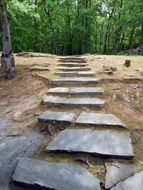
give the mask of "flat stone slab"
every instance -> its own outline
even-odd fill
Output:
[[[62,85],[72,83],[77,85],[80,84],[97,84],[101,82],[101,80],[96,78],[89,77],[87,78],[88,77],[84,78],[70,78],[66,77],[68,78],[64,77],[66,78],[54,79],[50,81],[49,80],[50,84],[55,85]]]
[[[76,121],[76,123],[81,124],[87,124],[85,125],[89,124],[97,126],[108,126],[106,127],[110,126],[115,127],[127,128],[125,124],[121,122],[121,120],[115,116],[111,114],[96,113],[92,113],[82,112],[79,116]]]
[[[70,89],[70,94],[95,94],[95,95],[99,94],[103,94],[104,93],[104,89],[96,87],[75,87]]]
[[[92,69],[89,67],[58,67],[57,69],[61,71],[89,71]]]
[[[106,175],[106,179],[105,188],[107,189],[111,189],[109,188],[113,187],[120,182],[121,182],[126,179],[130,177],[130,176],[134,174],[135,168],[136,167],[132,164],[126,164],[118,163],[114,163],[111,165],[107,165],[106,163],[106,171],[107,171]]]
[[[67,122],[72,123],[75,116],[75,114],[70,112],[53,112],[47,111],[45,112],[41,115],[38,117],[38,120],[41,122],[54,121]]]
[[[56,72],[55,74],[60,76],[63,77],[94,77],[96,75],[95,72],[89,71],[83,71],[79,72],[75,71],[68,72],[64,72],[60,71],[62,72]]]
[[[139,173],[138,173],[131,177],[120,183],[116,186],[110,189],[113,190],[143,190],[143,171]]]
[[[104,89],[95,87],[75,87],[71,88],[63,87],[55,87],[57,88],[52,88],[48,90],[48,93],[51,94],[70,94],[75,95],[73,94],[77,95],[75,94],[79,95],[78,94],[82,95],[83,93],[83,95],[90,94],[88,95],[92,94],[93,95],[102,94],[104,93]]]
[[[96,108],[100,108],[104,107],[105,101],[105,100],[98,98],[65,98],[57,96],[44,96],[42,100],[43,105],[44,104],[51,105],[49,104],[60,105],[75,106],[94,106]]]
[[[50,152],[55,152],[57,151],[73,153],[77,152],[78,153],[86,153],[93,154],[93,155],[105,158],[117,158],[132,159],[134,155],[130,137],[130,133],[127,131],[102,130],[82,129],[66,129],[59,134],[46,148],[45,151]]]
[[[34,132],[30,131],[30,132],[22,136],[8,137],[3,138],[1,142],[0,140],[0,189],[3,190],[8,190],[9,188],[9,184],[11,180],[12,175],[14,171],[15,166],[18,158],[23,158],[23,157],[31,155],[43,141],[44,140],[44,136],[36,132]],[[11,188],[9,189],[11,190]]]
[[[39,190],[45,188],[43,189],[62,190],[100,190],[99,180],[88,172],[87,170],[77,166],[71,165],[73,164],[55,163],[47,162],[31,159],[21,159],[18,163],[17,168],[16,166],[15,172],[13,176],[13,181],[17,184],[30,186],[31,188],[38,187]]]
[[[56,104],[54,105],[59,104],[64,104],[66,100],[67,99],[62,97],[56,96],[47,96],[45,95],[42,99],[42,103],[45,104]]]
[[[84,67],[89,65],[86,63],[62,63],[58,65],[61,67]]]
[[[70,89],[66,87],[57,87],[55,88],[50,88],[47,92],[47,93],[54,94],[64,94],[69,93]]]
[[[77,57],[78,56],[74,57],[70,57],[66,56],[67,57],[60,58],[60,62],[65,63],[87,63],[86,59],[85,58]]]

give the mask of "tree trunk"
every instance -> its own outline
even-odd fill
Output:
[[[38,40],[39,42],[38,38],[39,34],[39,23],[38,23],[36,18],[34,18],[34,41],[33,39],[34,42],[33,47],[36,52],[39,52],[39,45]],[[35,6],[35,15],[37,12],[37,6],[36,8],[38,1],[39,0],[35,0],[34,4]]]
[[[131,49],[132,47],[133,38],[135,31],[135,26],[132,27],[134,28],[132,28],[130,33],[128,45],[128,49]]]
[[[5,76],[3,76],[7,79],[11,79],[15,77],[16,71],[15,66],[15,62],[12,50],[11,44],[10,33],[9,26],[9,22],[7,14],[7,7],[6,2],[5,0],[1,0],[0,3],[0,13],[1,17],[2,31],[3,36],[2,37],[3,51],[2,49],[1,61],[2,71],[3,71]]]
[[[142,20],[141,27],[141,35],[142,45],[143,43],[143,22]]]
[[[105,32],[104,45],[103,49],[104,47],[103,52],[105,55],[107,52],[107,43],[109,30],[110,24],[110,17],[109,20],[107,24],[107,27]]]
[[[58,50],[57,52],[57,42],[56,38],[55,29],[53,25],[53,22],[52,17],[49,10],[46,9],[46,5],[44,8],[46,14],[48,15],[50,27],[52,34],[52,45],[51,43],[52,50],[52,54],[57,54]]]

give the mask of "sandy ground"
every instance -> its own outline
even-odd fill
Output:
[[[85,59],[91,67],[93,72],[94,70],[100,78],[105,79],[116,79],[120,80],[127,79],[139,79],[143,80],[143,57],[141,56],[118,56],[100,55],[85,55],[80,57]],[[48,66],[50,63],[50,70],[47,74],[47,72],[35,72],[35,74],[38,74],[46,78],[52,78],[53,76],[57,78],[58,78],[58,76],[54,76],[54,72],[59,61],[62,57],[56,56],[50,56],[48,57],[38,57],[32,58],[16,57],[16,59],[17,65],[22,66],[27,66],[29,69],[29,65],[31,67],[36,66],[34,67],[41,66]],[[117,71],[115,71],[113,75],[109,75],[104,73],[103,70],[103,66],[112,66],[117,67]],[[125,60],[131,60],[131,67],[127,68],[124,66]]]

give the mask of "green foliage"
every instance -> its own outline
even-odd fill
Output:
[[[143,0],[132,0],[128,1],[124,0],[8,0],[8,7],[9,15],[11,26],[11,38],[14,52],[25,51],[47,52],[49,53],[66,55],[69,54],[80,54],[89,52],[94,53],[103,53],[110,54],[116,53],[125,49],[135,48],[143,43]],[[0,43],[0,50],[2,47]]]

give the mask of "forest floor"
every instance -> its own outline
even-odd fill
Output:
[[[85,59],[92,69],[92,71],[96,71],[97,78],[101,78],[103,81],[102,85],[105,90],[104,97],[106,101],[106,105],[102,112],[111,113],[118,117],[127,125],[131,132],[135,155],[135,160],[143,169],[143,56],[118,56],[96,55],[84,55],[80,57]],[[50,86],[48,79],[53,78],[59,78],[54,73],[57,64],[59,64],[62,57],[50,55],[46,57],[21,57],[15,56],[16,62],[17,71],[17,75],[15,79],[8,81],[1,79],[0,82],[0,119],[8,119],[12,121],[13,125],[10,135],[14,136],[21,135],[29,131],[34,129],[38,130],[37,119],[36,117],[47,109],[45,107],[40,105],[41,99]],[[116,67],[117,70],[112,73],[108,73],[104,71],[105,66],[112,67]],[[124,65],[125,60],[131,60],[131,67],[127,68]],[[77,108],[72,110],[77,112]],[[38,71],[44,69],[45,67],[45,71]],[[68,111],[67,107],[64,111]],[[42,147],[39,147],[40,152]],[[58,108],[53,108],[56,110]],[[40,129],[43,131],[43,128]],[[52,130],[52,134],[54,133]]]

